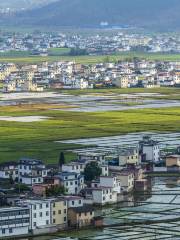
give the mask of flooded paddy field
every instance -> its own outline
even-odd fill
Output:
[[[180,179],[175,177],[169,178],[159,178],[155,178],[149,179],[150,184],[149,187],[149,191],[145,193],[141,193],[134,195],[129,195],[125,201],[125,202],[105,208],[96,210],[96,214],[103,216],[105,225],[104,229],[98,230],[99,229],[93,230],[93,229],[78,231],[74,231],[67,233],[59,234],[57,233],[52,236],[33,238],[33,240],[62,240],[66,239],[81,240],[109,240],[113,239],[122,240],[138,240],[136,239],[149,240],[161,239],[168,240],[180,240]]]
[[[94,93],[75,95],[67,94],[63,93],[47,92],[43,92],[41,93],[14,93],[2,94],[0,100],[0,106],[4,106],[24,104],[42,104],[42,103],[54,105],[55,107],[51,106],[51,109],[57,110],[62,108],[58,108],[57,104],[63,105],[67,107],[66,111],[89,112],[116,111],[120,111],[134,109],[155,108],[180,107],[180,100],[161,99],[164,96],[166,99],[167,95],[164,95],[156,93],[131,93],[127,94],[107,93],[106,94],[102,93]]]
[[[160,147],[163,148],[174,148],[180,145],[180,133],[164,133],[141,132],[137,133],[132,133],[124,135],[108,137],[91,138],[81,139],[69,140],[63,141],[59,141],[60,143],[73,144],[78,144],[86,146],[92,146],[85,149],[77,149],[73,151],[77,153],[90,152],[102,152],[106,153],[113,152],[116,148],[120,147],[137,146],[139,141],[142,140],[143,136],[146,135],[152,136],[153,139],[158,141],[160,143]]]

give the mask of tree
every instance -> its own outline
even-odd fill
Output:
[[[87,164],[84,171],[85,181],[91,181],[96,179],[101,175],[102,171],[97,162],[91,162]]]
[[[30,191],[30,188],[25,184],[19,183],[15,185],[15,192],[19,193],[24,192]]]
[[[59,158],[59,167],[62,167],[63,164],[65,164],[65,159],[64,152],[61,152]]]
[[[55,196],[55,197],[60,195],[65,194],[65,188],[62,186],[56,185],[51,187],[47,189],[46,190],[46,196],[48,197]]]

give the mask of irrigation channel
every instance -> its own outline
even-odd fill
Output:
[[[141,192],[127,196],[125,202],[119,204],[96,210],[96,214],[104,216],[105,227],[101,229],[92,229],[77,231],[70,231],[66,233],[57,233],[52,236],[44,236],[31,239],[32,240],[82,240],[138,240],[136,239],[145,240],[156,240],[154,239],[162,240],[180,240],[180,178],[176,177],[157,177],[153,178],[149,178],[150,184],[149,192],[143,193]],[[29,240],[28,238],[23,240]]]

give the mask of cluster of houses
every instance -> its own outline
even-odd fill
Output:
[[[144,136],[137,146],[132,147],[120,148],[115,159],[109,155],[102,152],[97,154],[92,152],[83,153],[79,153],[76,161],[54,165],[46,165],[40,160],[25,158],[20,159],[18,162],[5,162],[0,165],[0,178],[2,183],[6,181],[11,183],[8,189],[1,186],[0,190],[1,194],[0,223],[0,237],[8,237],[24,235],[35,235],[54,232],[71,228],[78,228],[94,226],[99,227],[103,226],[103,217],[97,214],[96,206],[105,206],[111,204],[115,204],[124,200],[124,197],[134,191],[139,191],[141,192],[148,191],[150,186],[146,177],[147,172],[153,171],[153,165],[157,166],[162,160],[160,144],[149,136]],[[180,171],[180,157],[178,148],[174,154],[165,157],[165,162],[167,167],[167,171]],[[85,170],[88,164],[96,163],[101,173],[94,179],[90,181],[86,180]],[[60,189],[63,191],[57,193],[54,189]],[[19,193],[17,188],[15,193],[14,191],[15,184],[19,189]],[[50,190],[52,195],[47,195]],[[26,187],[22,192],[22,186]]]
[[[62,48],[60,47],[72,48],[85,49],[87,53],[92,55],[105,54],[111,54],[117,52],[130,51],[134,51],[138,50],[148,52],[176,52],[176,53],[180,51],[179,36],[178,34],[174,35],[169,34],[156,34],[156,36],[152,36],[145,34],[141,33],[137,34],[124,32],[114,31],[106,33],[106,31],[99,32],[99,34],[95,33],[88,34],[88,35],[72,33],[73,34],[69,34],[58,32],[51,33],[36,31],[32,33],[23,33],[1,32],[0,52],[5,53],[9,51],[14,51],[29,52],[29,54],[36,55],[46,56],[52,53],[48,50],[52,48]],[[7,12],[11,10],[7,10]]]
[[[164,86],[178,86],[180,83],[180,62],[166,62],[152,61],[133,59],[135,60],[122,61],[115,63],[102,63],[94,65],[86,65],[73,62],[61,62],[47,63],[47,62],[37,65],[29,65],[19,66],[11,63],[7,64],[0,64],[0,81],[3,82],[3,91],[6,92],[33,91],[31,92],[42,91],[49,88],[54,89],[84,89],[100,87],[110,87],[114,86],[122,88],[135,87],[154,88]]]

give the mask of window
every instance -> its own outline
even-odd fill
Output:
[[[55,205],[57,204],[53,203],[53,207],[57,206]]]
[[[13,233],[13,229],[11,227],[9,230],[9,233]]]
[[[6,233],[5,229],[2,229],[2,234],[5,234]]]
[[[68,182],[66,182],[66,186],[68,186]]]
[[[70,185],[73,185],[73,182],[70,182]]]
[[[35,206],[34,204],[33,209],[36,210],[36,205]]]
[[[66,209],[64,209],[64,213],[66,213]]]
[[[47,204],[46,202],[46,208],[50,207],[49,206],[48,202]]]
[[[46,220],[46,225],[50,224],[49,223],[49,220]]]
[[[57,212],[53,211],[53,215],[57,214],[55,213]]]
[[[33,217],[36,218],[36,213],[35,214],[34,212]]]
[[[42,209],[42,204],[40,204],[40,209]]]
[[[79,204],[81,204],[81,200],[79,200]]]
[[[40,211],[39,216],[42,217],[42,212],[41,213]]]
[[[64,221],[65,223],[67,219],[65,218],[67,217],[64,217]]]
[[[54,218],[53,221],[54,225],[56,222],[56,220]]]
[[[49,216],[49,212],[47,210],[46,212],[46,216]]]
[[[79,213],[79,217],[81,217],[81,213]]]
[[[74,205],[74,201],[72,201],[72,205]]]
[[[61,210],[58,210],[58,214],[61,214]]]
[[[35,223],[34,221],[33,226],[36,227],[36,222]]]

